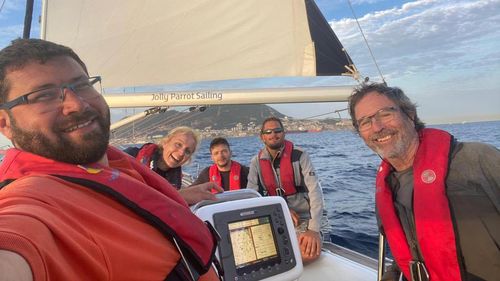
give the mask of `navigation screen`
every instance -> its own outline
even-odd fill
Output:
[[[269,216],[264,216],[262,217],[229,223],[228,225],[231,243],[235,260],[235,264],[237,269],[253,264],[269,260],[278,257],[277,250]]]

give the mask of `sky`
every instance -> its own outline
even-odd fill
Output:
[[[424,122],[432,124],[470,121],[500,120],[500,27],[500,0],[469,1],[453,0],[394,1],[388,0],[351,0],[352,7],[382,74],[388,84],[402,88],[405,92],[418,106],[419,115]],[[315,0],[318,6],[357,66],[362,75],[373,81],[382,81],[351,10],[347,0]],[[22,36],[25,4],[25,0],[0,0],[0,48],[5,47],[11,40]],[[301,104],[299,112],[296,105],[272,105],[282,113],[299,118],[305,118],[346,108],[346,103]],[[40,14],[41,0],[35,0],[35,9],[31,37],[39,37],[39,26],[37,22]],[[326,115],[325,117],[337,117],[337,115]],[[345,111],[342,117],[348,117]]]
[[[500,120],[500,10],[500,0],[469,1],[453,0],[393,1],[371,0],[351,0],[352,6],[365,36],[383,75],[389,85],[400,87],[418,106],[419,115],[424,122],[432,124],[469,121]],[[347,2],[343,0],[317,0],[316,2],[363,76],[368,77],[373,81],[381,81],[375,66]],[[310,105],[311,112],[328,112],[324,104]],[[331,105],[337,110],[342,105]]]

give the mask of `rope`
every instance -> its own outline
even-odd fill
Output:
[[[350,0],[348,0],[348,3],[354,18],[355,18],[357,24],[360,31],[362,35],[366,45],[368,49],[372,59],[383,82],[383,83],[387,83],[386,82],[373,53],[367,40],[363,31],[356,15],[353,8]]]
[[[6,1],[7,0],[3,0],[3,1],[0,7],[0,14],[2,10]]]
[[[305,119],[309,119],[318,117],[331,114],[337,113],[339,115],[339,119],[341,119],[340,112],[343,111],[347,110],[347,108],[344,109],[336,110],[329,112],[321,114],[308,117],[304,118]]]

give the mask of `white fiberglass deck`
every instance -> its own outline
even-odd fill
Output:
[[[319,259],[312,263],[304,266],[304,270],[299,280],[302,281],[323,281],[364,281],[377,280],[377,261],[373,259],[342,247],[329,243],[325,243],[323,246],[324,249]]]

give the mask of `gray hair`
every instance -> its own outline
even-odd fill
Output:
[[[353,91],[352,95],[348,98],[349,107],[349,111],[354,128],[358,131],[358,126],[357,121],[355,115],[355,107],[360,100],[368,94],[374,92],[381,95],[385,96],[395,103],[403,113],[409,117],[413,121],[415,129],[419,131],[425,127],[425,124],[418,118],[416,107],[418,106],[410,100],[400,88],[396,87],[390,87],[383,83],[363,83]]]

